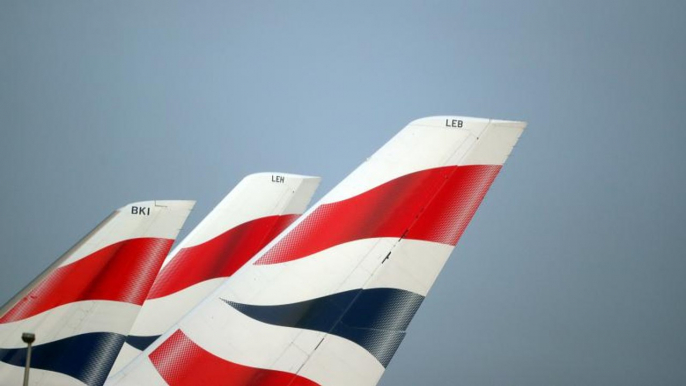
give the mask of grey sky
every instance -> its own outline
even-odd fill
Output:
[[[0,236],[0,304],[8,299],[115,208],[140,199],[198,199],[183,236],[248,172],[279,171],[323,176],[319,197],[407,123],[427,115],[452,114],[529,120],[528,128],[414,321],[380,385],[686,385],[686,203],[684,110],[686,106],[686,3],[679,1],[348,1],[344,2],[148,1],[0,1]]]

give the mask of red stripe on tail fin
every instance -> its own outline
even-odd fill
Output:
[[[361,239],[383,237],[402,237],[455,245],[500,169],[501,165],[471,165],[467,166],[450,166],[425,170],[409,174],[387,182],[361,194],[345,200],[321,205],[254,264],[275,264],[299,259],[340,244]]]
[[[62,305],[85,300],[110,300],[141,305],[145,298],[165,257],[175,240],[162,238],[137,238],[127,240],[110,245],[72,263],[54,270],[38,285],[34,288],[9,311],[0,318],[0,323],[7,323],[25,319]]]
[[[151,290],[147,298],[152,299],[167,296],[193,285],[214,278],[230,276],[241,267],[275,237],[296,219],[299,215],[283,215],[259,218],[239,225],[204,243],[181,249],[171,262],[163,268]]]
[[[196,385],[215,386],[248,386],[252,385],[267,386],[318,386],[316,383],[292,373],[246,366],[231,362],[218,357],[205,350],[196,344],[179,329],[148,356],[159,373],[170,386],[192,386]]]

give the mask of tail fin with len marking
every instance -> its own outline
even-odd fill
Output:
[[[320,178],[281,173],[259,173],[246,176],[177,247],[166,259],[163,267],[154,284],[111,372],[113,374],[130,361],[214,290],[304,212],[320,182]]]

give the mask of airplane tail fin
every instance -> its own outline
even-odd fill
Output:
[[[130,361],[214,290],[304,212],[320,182],[321,178],[281,173],[258,173],[247,176],[228,194],[168,256],[119,355],[111,371],[112,375]]]
[[[295,385],[373,385],[377,383],[404,337],[407,327],[527,124],[521,122],[459,117],[431,117],[417,120],[409,124],[242,268],[229,280],[113,378],[111,384],[187,385],[190,381],[208,385],[284,384]]]
[[[36,338],[32,351],[32,385],[78,384],[99,385],[103,383],[118,352],[146,296],[163,261],[193,206],[194,201],[148,201],[129,204],[115,211],[4,306],[0,312],[0,384],[20,384],[27,353],[21,338],[22,332],[33,332]]]

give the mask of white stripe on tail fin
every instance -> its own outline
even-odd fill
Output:
[[[375,385],[402,341],[408,325],[527,124],[519,122],[457,117],[431,117],[412,122],[365,162],[179,323],[150,346],[145,353],[111,380],[114,385],[156,384],[185,385],[193,383],[211,385]]]

